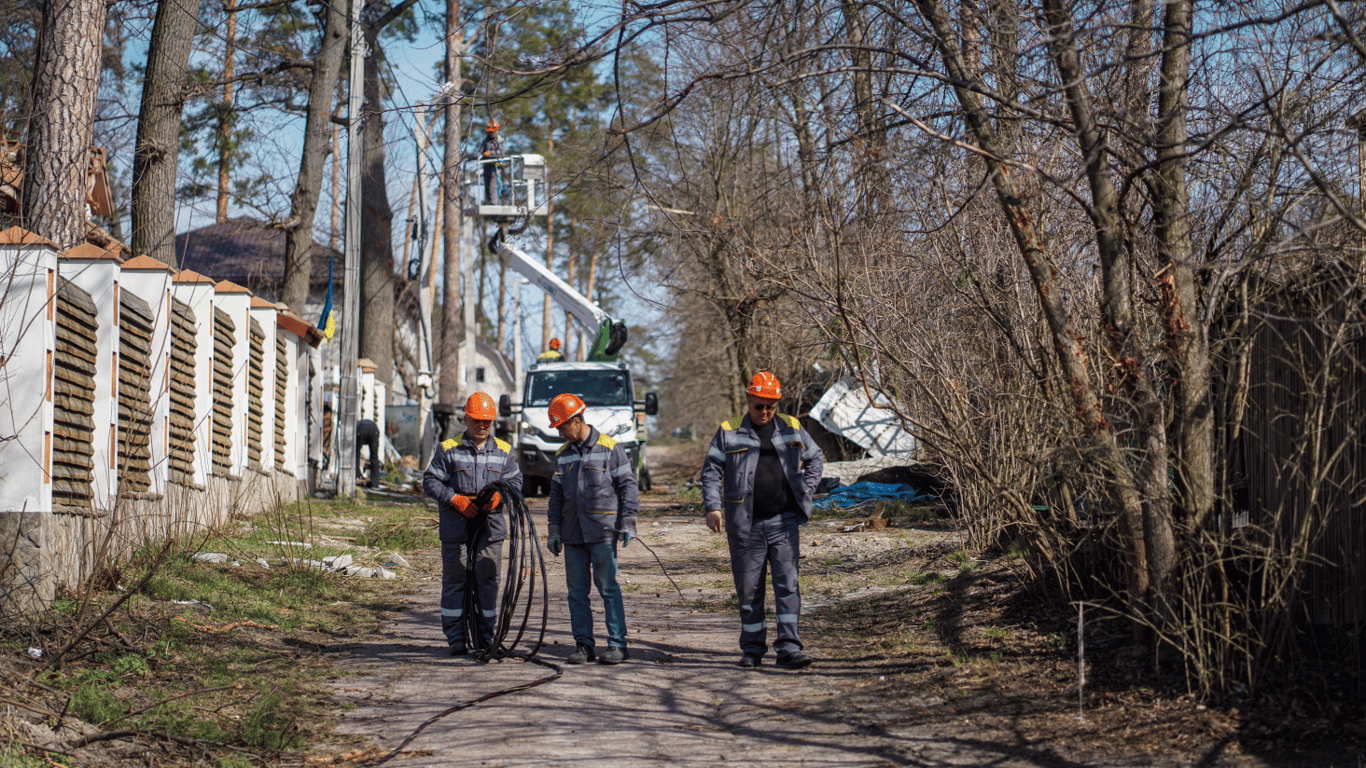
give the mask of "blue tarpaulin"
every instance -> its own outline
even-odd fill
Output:
[[[905,484],[888,484],[868,482],[861,482],[837,488],[812,504],[817,509],[852,509],[882,501],[894,501],[904,503],[913,503],[929,501],[937,498],[932,494],[918,492],[913,486]]]

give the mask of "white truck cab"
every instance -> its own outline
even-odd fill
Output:
[[[549,424],[548,407],[553,398],[562,393],[573,393],[582,399],[587,407],[584,421],[622,446],[636,471],[637,481],[642,490],[648,490],[651,481],[644,460],[647,428],[645,416],[657,414],[658,404],[656,393],[647,393],[642,400],[636,401],[630,369],[622,362],[557,362],[535,364],[527,370],[521,403],[513,403],[507,394],[500,398],[499,409],[501,417],[511,417],[517,458],[524,477],[524,492],[529,496],[539,493],[547,493],[555,465],[555,454],[565,442]]]

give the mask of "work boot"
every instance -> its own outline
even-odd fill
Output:
[[[743,668],[756,668],[760,666],[762,658],[760,654],[749,652],[745,652],[737,665]]]
[[[807,654],[799,650],[777,657],[776,662],[778,666],[788,669],[800,669],[810,665],[814,660]]]
[[[463,656],[468,654],[468,649],[465,643],[461,642],[454,642],[449,644],[450,656]]]
[[[586,643],[577,643],[575,651],[566,659],[568,664],[577,665],[581,665],[595,660],[596,656],[594,648]]]
[[[624,647],[610,646],[602,655],[599,659],[599,663],[604,664],[613,665],[618,664],[625,660],[630,658],[628,650]]]

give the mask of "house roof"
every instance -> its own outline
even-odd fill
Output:
[[[178,235],[175,241],[175,250],[179,267],[208,276],[216,281],[228,280],[256,291],[277,292],[283,282],[286,232],[263,221],[246,218],[236,218]],[[341,285],[344,257],[340,252],[315,242],[312,251],[311,288],[323,288],[327,285],[329,258],[334,259],[333,273],[337,283]]]

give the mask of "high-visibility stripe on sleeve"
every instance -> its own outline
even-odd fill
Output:
[[[613,470],[611,473],[614,477],[622,477],[632,473],[631,465],[623,463]]]

